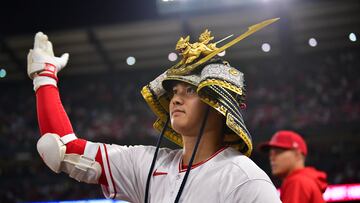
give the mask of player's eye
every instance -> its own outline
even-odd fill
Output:
[[[186,93],[189,94],[195,94],[196,92],[196,90],[194,86],[188,86],[186,89]]]
[[[177,94],[178,90],[174,87],[172,90],[172,95],[173,95]]]

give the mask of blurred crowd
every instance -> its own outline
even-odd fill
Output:
[[[347,52],[341,54],[335,53],[320,57],[302,56],[291,63],[267,61],[253,64],[243,64],[238,68],[244,72],[247,92],[247,107],[244,111],[245,121],[253,137],[255,146],[261,141],[269,139],[274,131],[281,129],[291,129],[300,132],[308,141],[310,152],[307,162],[328,173],[329,184],[334,184],[360,182],[360,161],[357,157],[360,152],[360,131],[358,126],[360,113],[360,79],[358,81],[360,61],[359,53]],[[12,202],[81,199],[90,198],[103,198],[99,186],[79,183],[69,178],[64,174],[56,175],[46,167],[37,154],[36,145],[39,135],[36,113],[36,102],[30,79],[29,81],[11,81],[1,82],[0,113],[0,202]],[[152,127],[155,117],[145,103],[140,93],[141,88],[158,75],[160,71],[131,70],[122,72],[81,75],[60,77],[59,87],[63,103],[72,123],[77,136],[93,141],[126,145],[143,144],[155,145],[157,133]],[[267,158],[255,150],[252,157],[270,176]]]
[[[249,69],[249,74],[245,75],[245,79],[251,84],[248,89],[248,105],[255,105],[247,111],[248,118],[247,122],[252,128],[267,127],[271,126],[276,129],[287,127],[294,128],[302,128],[317,125],[327,125],[342,122],[352,122],[359,121],[360,109],[360,81],[358,78],[359,56],[352,53],[344,53],[336,56],[329,55],[319,58],[310,56],[300,61],[295,61],[291,64],[276,64],[270,67]]]

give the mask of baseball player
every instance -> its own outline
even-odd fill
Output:
[[[286,130],[282,130],[275,133],[269,142],[263,143],[259,146],[261,150],[269,152],[269,156],[272,172],[273,175],[279,177],[283,180],[280,191],[280,198],[285,203],[318,203],[325,202],[322,195],[325,191],[327,186],[326,177],[326,173],[319,171],[312,167],[305,167],[305,158],[307,155],[307,147],[305,142],[301,136],[295,132]]]
[[[253,161],[248,158],[252,150],[252,142],[250,134],[246,128],[240,112],[240,107],[244,107],[244,85],[243,74],[221,59],[213,59],[202,64],[195,69],[187,70],[196,60],[188,64],[181,64],[168,70],[142,89],[142,93],[147,103],[158,117],[153,127],[162,131],[157,147],[149,146],[121,146],[113,144],[97,143],[78,138],[73,129],[61,102],[57,85],[58,80],[57,73],[67,65],[69,54],[64,54],[60,57],[54,56],[52,45],[45,34],[38,32],[35,37],[34,48],[28,53],[28,75],[32,79],[36,96],[38,120],[41,136],[37,144],[37,149],[45,164],[56,173],[65,172],[71,177],[79,181],[101,185],[104,195],[108,198],[120,199],[135,202],[261,202],[274,203],[280,202],[276,189],[269,178]],[[183,148],[175,150],[159,147],[163,135]],[[182,51],[190,48],[188,46],[182,47],[184,41],[179,40],[178,45]]]

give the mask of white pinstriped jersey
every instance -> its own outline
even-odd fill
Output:
[[[228,147],[220,150],[207,160],[193,167],[190,173],[183,192],[181,196],[180,202],[205,202],[209,203],[216,202],[231,202],[244,203],[259,202],[276,203],[281,202],[274,186],[269,178],[254,162],[231,147]],[[149,146],[136,146],[102,145],[101,147],[106,177],[109,184],[109,187],[102,186],[104,195],[108,198],[120,199],[132,202],[144,202],[145,188],[148,173],[155,150],[155,147]],[[154,171],[151,178],[149,194],[149,202],[162,203],[174,202],[184,176],[186,169],[181,169],[182,155],[182,150],[173,150],[160,148]]]

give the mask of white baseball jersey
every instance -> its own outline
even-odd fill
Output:
[[[193,166],[188,178],[179,202],[205,202],[209,203],[216,202],[231,202],[244,203],[259,202],[276,203],[281,202],[274,186],[268,176],[254,162],[231,147],[227,147],[220,150],[207,160]],[[146,181],[155,150],[155,147],[149,146],[136,146],[102,145],[101,149],[103,157],[104,169],[109,186],[102,186],[104,195],[108,198],[120,199],[132,202],[144,202],[145,190]],[[182,169],[182,150],[174,150],[162,148],[159,151],[158,156],[151,179],[149,193],[149,202],[164,203],[174,202],[184,176],[187,169]]]

